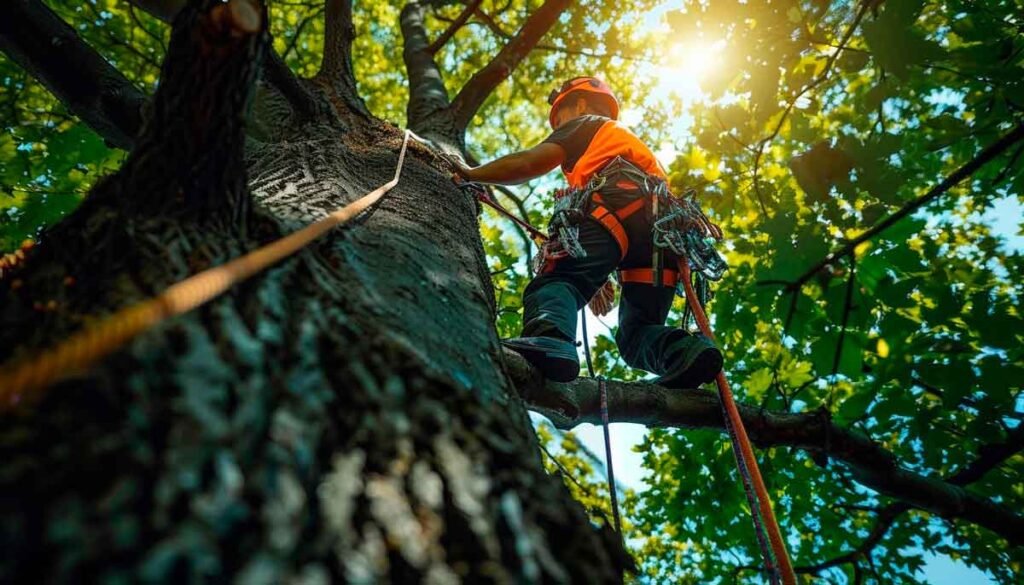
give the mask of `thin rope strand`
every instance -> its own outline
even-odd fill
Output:
[[[585,309],[580,309],[582,334],[588,372],[589,376],[597,381],[599,387],[606,459],[607,478],[615,528],[621,539],[622,537],[621,522],[615,485],[611,447],[606,385],[603,377],[595,377],[591,354],[587,329]]]
[[[752,448],[729,385],[723,370],[718,373],[716,380],[719,390],[719,397],[727,419],[732,428],[730,436],[737,459],[742,458],[743,464],[740,469],[742,475],[745,468],[748,473],[755,492],[760,514],[766,528],[773,553],[784,585],[796,585],[796,580],[785,543],[782,538],[777,521],[771,507],[771,502],[758,467]],[[697,300],[691,281],[691,272],[688,260],[685,256],[678,261],[688,303],[692,306],[694,315],[703,334],[714,341],[715,338],[707,316]],[[771,555],[762,553],[768,566],[772,566]],[[756,531],[757,520],[753,519]],[[748,489],[745,481],[743,489]]]

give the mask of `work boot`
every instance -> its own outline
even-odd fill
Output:
[[[523,356],[527,361],[539,370],[547,378],[554,381],[563,383],[572,381],[578,377],[580,366],[575,346],[571,342],[549,337],[519,337],[503,340],[502,344]]]
[[[713,342],[703,335],[689,335],[673,341],[666,351],[670,357],[669,366],[666,371],[655,383],[670,388],[695,388],[714,379],[721,370],[723,363],[722,353],[716,348]]]

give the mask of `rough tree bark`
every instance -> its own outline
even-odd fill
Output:
[[[308,582],[619,582],[625,561],[614,538],[592,526],[558,480],[543,471],[526,414],[502,371],[493,323],[493,294],[477,230],[476,205],[452,186],[427,150],[413,147],[398,187],[363,220],[208,305],[142,336],[100,366],[51,387],[41,401],[2,417],[0,435],[0,581],[113,580]],[[261,57],[266,51],[265,14],[250,1],[195,0],[178,14],[158,93],[135,148],[120,171],[97,186],[78,211],[45,234],[22,272],[0,283],[0,355],[25,355],[88,323],[91,317],[152,294],[184,276],[266,242],[386,181],[393,171],[401,132],[364,116],[322,116],[298,127],[273,122],[266,141],[244,136],[244,118]],[[337,106],[345,83],[306,86]],[[56,308],[40,314],[33,308],[38,299],[54,300]]]

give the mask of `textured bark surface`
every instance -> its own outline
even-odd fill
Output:
[[[292,582],[620,582],[624,563],[614,537],[592,526],[558,479],[544,474],[524,407],[507,387],[493,325],[493,295],[478,234],[476,205],[452,186],[426,150],[412,146],[400,184],[370,214],[206,306],[144,334],[100,366],[51,387],[42,400],[1,418],[0,429],[0,582],[33,582],[97,580]],[[97,187],[80,209],[45,235],[21,273],[0,282],[0,355],[23,355],[87,324],[95,316],[148,296],[189,274],[241,254],[389,180],[402,133],[381,123],[322,117],[300,127],[264,119],[260,132],[243,137],[243,115],[265,45],[265,35],[244,35],[208,13],[219,1],[195,2],[179,15],[153,114],[123,169]],[[252,107],[253,116],[281,114],[281,102],[272,96]],[[39,299],[54,300],[54,310],[35,311]]]

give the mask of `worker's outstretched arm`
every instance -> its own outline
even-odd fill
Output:
[[[528,150],[513,153],[474,168],[459,164],[458,174],[463,178],[474,182],[494,184],[519,184],[547,173],[562,163],[565,157],[565,152],[561,146],[551,143],[542,143],[537,146]]]

